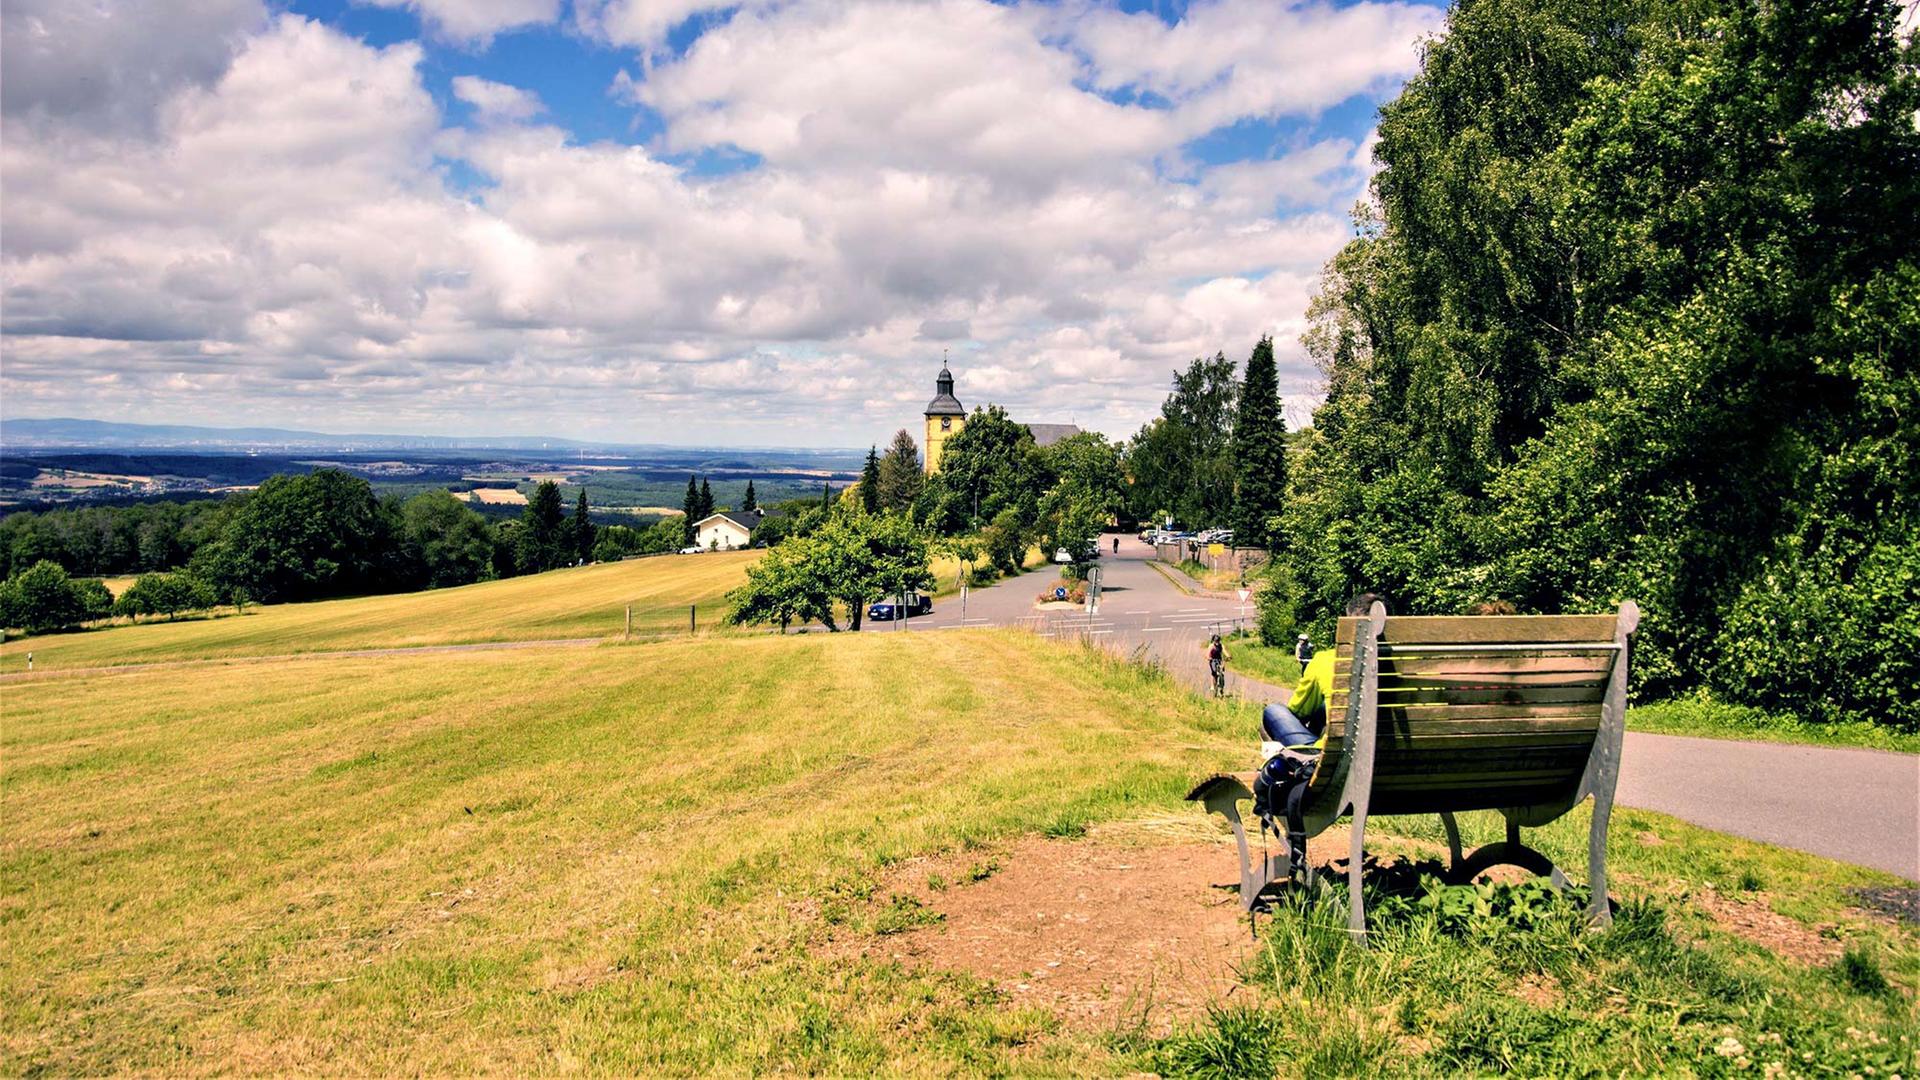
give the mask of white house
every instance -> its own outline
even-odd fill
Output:
[[[766,513],[757,509],[750,511],[724,511],[713,514],[696,522],[696,545],[707,550],[725,550],[750,547],[752,533]]]

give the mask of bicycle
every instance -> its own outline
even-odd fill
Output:
[[[1224,661],[1218,658],[1209,660],[1209,666],[1212,679],[1214,696],[1219,697],[1225,696],[1225,674]]]

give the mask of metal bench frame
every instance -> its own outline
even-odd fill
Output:
[[[1457,819],[1452,811],[1438,812],[1448,836],[1451,880],[1465,882],[1496,865],[1516,865],[1548,878],[1556,889],[1565,888],[1569,879],[1547,856],[1522,842],[1520,828],[1543,826],[1561,817],[1590,796],[1594,801],[1589,841],[1589,923],[1602,926],[1610,923],[1605,860],[1608,829],[1616,790],[1623,739],[1627,689],[1628,640],[1640,621],[1638,607],[1630,600],[1619,605],[1612,642],[1583,645],[1588,650],[1611,648],[1614,655],[1602,701],[1599,723],[1582,776],[1568,796],[1548,802],[1501,808],[1506,824],[1506,838],[1463,855]],[[1380,640],[1388,619],[1383,605],[1376,603],[1357,624],[1352,653],[1344,742],[1331,779],[1312,796],[1305,810],[1306,836],[1316,836],[1344,816],[1352,816],[1348,877],[1349,931],[1364,943],[1366,930],[1362,882],[1365,825],[1368,817],[1378,736]],[[1238,803],[1252,799],[1250,775],[1219,774],[1204,781],[1187,796],[1228,819],[1236,841],[1240,865],[1239,893],[1243,909],[1252,911],[1269,885],[1289,877],[1289,850],[1283,833],[1280,851],[1255,863]],[[1567,643],[1507,646],[1514,651],[1567,648]],[[1454,652],[1502,652],[1502,646],[1462,645]],[[1450,646],[1420,646],[1424,652],[1447,650]],[[1309,863],[1307,884],[1311,885],[1315,874]]]

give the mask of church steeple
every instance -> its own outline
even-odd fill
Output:
[[[943,365],[936,379],[936,395],[929,403],[925,412],[927,417],[948,416],[965,416],[965,410],[954,394],[955,381],[943,357]]]
[[[924,464],[928,475],[938,471],[945,441],[964,427],[966,412],[954,393],[954,378],[943,357],[943,365],[936,380],[936,394],[925,409],[926,433],[924,448]]]

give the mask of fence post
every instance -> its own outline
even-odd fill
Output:
[[[697,605],[689,604],[689,634],[697,633]]]
[[[625,639],[630,641],[631,637],[632,617],[631,606],[629,603],[625,610]]]

